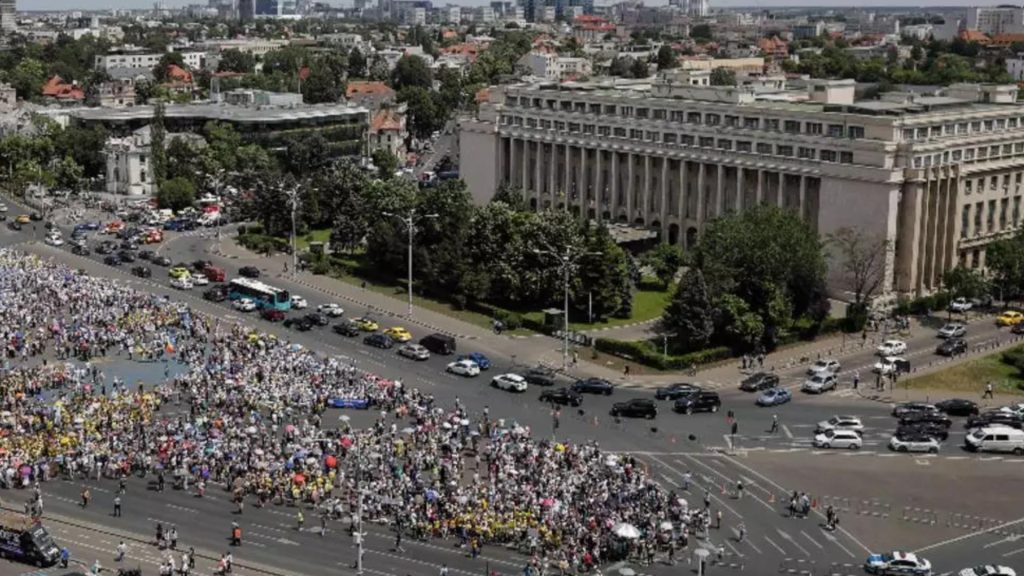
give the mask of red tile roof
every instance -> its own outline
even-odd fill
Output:
[[[960,39],[969,42],[974,42],[983,44],[987,44],[991,42],[991,39],[985,34],[977,30],[965,29],[960,31],[959,35]],[[998,35],[1001,36],[1008,36],[1006,35]]]
[[[370,125],[370,133],[377,133],[383,131],[400,131],[404,128],[402,116],[393,109],[389,108],[383,108],[372,119]]]
[[[193,77],[191,72],[174,64],[169,64],[167,68],[167,80],[176,83],[191,84],[193,81]]]
[[[346,97],[351,98],[359,96],[394,96],[395,92],[383,82],[377,81],[352,81],[348,83],[346,91]]]
[[[53,98],[60,100],[85,100],[85,94],[81,88],[74,84],[67,84],[59,75],[55,75],[44,84],[41,90],[42,96]]]

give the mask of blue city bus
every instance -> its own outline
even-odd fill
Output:
[[[237,278],[230,281],[228,288],[228,299],[233,300],[248,298],[254,301],[259,309],[271,309],[283,311],[291,310],[291,297],[288,291],[276,288],[254,279],[246,278]]]

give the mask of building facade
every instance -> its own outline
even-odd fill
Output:
[[[122,138],[110,138],[107,142],[104,150],[106,158],[106,189],[107,193],[134,196],[154,194],[156,182],[153,177],[150,164],[151,152],[151,136],[150,127],[146,126]]]
[[[989,35],[1024,32],[1024,7],[1010,6],[977,7],[967,10],[966,28],[979,31]]]
[[[151,53],[129,51],[96,56],[94,65],[96,70],[109,71],[116,68],[142,68],[153,69],[165,54],[157,52]],[[199,70],[206,66],[206,52],[190,51],[181,53],[184,64],[191,70]]]
[[[6,35],[15,32],[17,28],[16,9],[16,0],[0,0],[0,32]]]
[[[1020,225],[1024,170],[1024,107],[1016,105],[1016,86],[954,85],[938,96],[894,94],[877,101],[855,101],[852,81],[814,81],[802,92],[785,89],[773,93],[748,87],[709,87],[700,73],[671,70],[644,88],[631,83],[626,90],[607,82],[556,90],[541,84],[494,88],[476,116],[460,122],[460,172],[478,203],[488,201],[501,183],[521,188],[533,209],[565,209],[590,219],[656,230],[666,241],[692,249],[708,221],[727,213],[766,203],[796,211],[823,235],[849,226],[888,243],[884,291],[920,295],[940,288],[943,273],[959,264],[984,268],[986,244],[1013,233]],[[846,289],[840,276],[830,271],[830,285],[838,290]]]

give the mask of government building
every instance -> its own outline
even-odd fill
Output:
[[[709,71],[668,71],[648,80],[609,80],[556,84],[523,84],[492,88],[476,115],[460,122],[460,172],[477,202],[487,202],[502,183],[521,189],[532,209],[563,209],[595,221],[618,222],[655,231],[666,241],[691,248],[707,222],[724,214],[767,203],[796,211],[823,235],[850,226],[889,244],[883,293],[925,294],[940,288],[943,273],[959,264],[984,269],[986,244],[1011,234],[1020,225],[1024,170],[1024,107],[1017,104],[1017,86],[956,84],[934,94],[886,93],[876,100],[855,100],[853,80],[810,80],[791,86],[781,77],[752,78],[737,86],[711,86]],[[842,276],[833,265],[829,285],[842,290]]]

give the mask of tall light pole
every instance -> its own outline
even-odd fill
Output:
[[[563,276],[563,335],[562,370],[568,369],[569,359],[569,293],[570,277],[577,267],[579,259],[586,256],[600,255],[602,252],[590,252],[577,249],[570,245],[567,245],[563,254],[549,249],[544,250],[538,249],[532,250],[535,254],[553,257],[559,262],[559,267]]]
[[[416,229],[416,222],[418,218],[437,218],[440,216],[436,213],[428,214],[417,214],[415,208],[410,208],[407,216],[403,216],[393,213],[387,212],[383,212],[384,216],[398,218],[405,225],[408,234],[407,247],[407,276],[408,298],[408,316],[413,316],[413,246]]]
[[[299,191],[299,187],[297,184],[284,190],[289,200],[291,211],[291,235],[292,267],[292,274],[295,275],[297,271],[296,222],[296,215],[299,199],[298,195]]]

